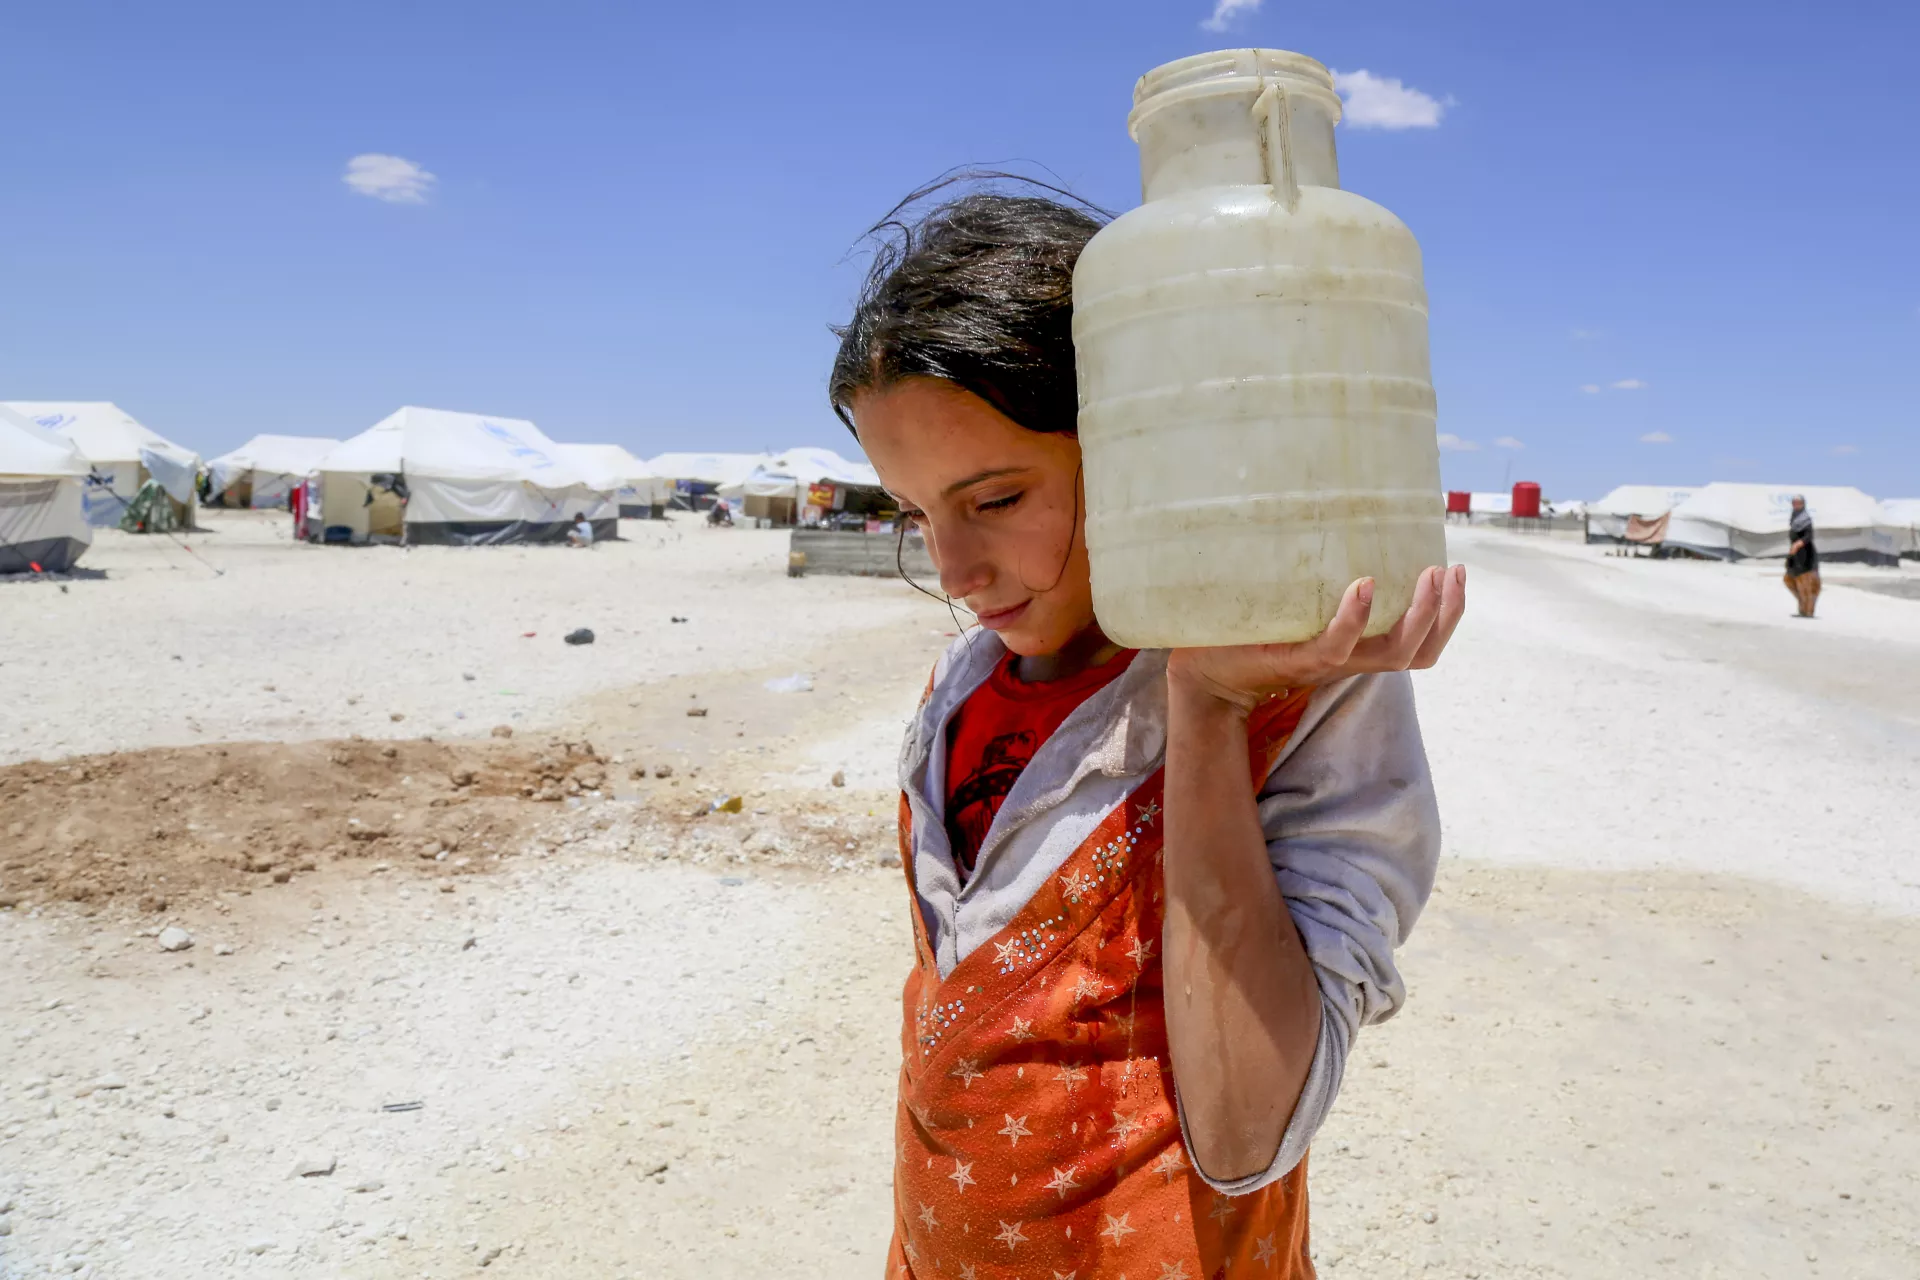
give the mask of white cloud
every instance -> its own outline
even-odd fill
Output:
[[[1841,444],[1835,446],[1831,449],[1831,453],[1837,456],[1847,456],[1857,454],[1859,450],[1858,446],[1851,444]]]
[[[1643,443],[1664,445],[1672,442],[1672,437],[1663,431],[1654,431],[1641,436],[1639,440]]]
[[[1477,451],[1481,448],[1478,443],[1462,439],[1457,435],[1450,433],[1437,433],[1437,441],[1439,448],[1445,451],[1455,451],[1466,452]]]
[[[418,163],[400,157],[376,153],[353,156],[348,162],[342,181],[357,193],[388,202],[424,204],[437,178]]]
[[[1201,23],[1203,29],[1216,32],[1225,31],[1232,19],[1243,13],[1250,13],[1258,10],[1262,0],[1216,0],[1212,15]]]
[[[1629,378],[1616,381],[1610,384],[1612,389],[1626,391],[1631,391],[1647,389],[1648,385],[1645,381],[1635,378]]]
[[[1493,443],[1496,448],[1511,450],[1521,450],[1525,448],[1524,443],[1511,435],[1497,438]]]
[[[1598,384],[1583,384],[1579,389],[1583,394],[1598,395],[1601,389]]]
[[[1335,88],[1342,96],[1345,104],[1344,121],[1354,127],[1394,130],[1438,127],[1446,105],[1427,93],[1404,85],[1400,79],[1377,76],[1364,69],[1351,72],[1333,72]],[[1223,7],[1234,0],[1219,0]]]

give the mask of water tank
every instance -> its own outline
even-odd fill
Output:
[[[1446,502],[1445,511],[1447,515],[1471,515],[1471,493],[1467,491],[1448,491],[1446,495]]]
[[[1446,561],[1421,253],[1409,230],[1386,209],[1339,188],[1334,131],[1342,107],[1323,65],[1293,52],[1243,49],[1192,56],[1155,69],[1138,82],[1128,126],[1140,149],[1145,203],[1100,230],[1074,272],[1074,325],[1095,613],[1109,637],[1128,646],[1161,647],[1306,640],[1323,629],[1352,579],[1372,575],[1377,587],[1368,634],[1383,632],[1405,611],[1420,571]]]
[[[1538,483],[1522,481],[1514,484],[1512,489],[1510,514],[1514,518],[1537,519],[1541,514],[1541,488]]]

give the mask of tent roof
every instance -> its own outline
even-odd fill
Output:
[[[1696,492],[1698,486],[1671,486],[1631,484],[1618,486],[1603,497],[1589,504],[1587,509],[1590,514],[1652,518],[1665,513]]]
[[[608,490],[620,487],[616,479],[588,460],[565,453],[530,421],[409,406],[404,407],[327,453],[314,467],[318,471],[348,473],[400,473],[427,479],[527,482],[552,490],[576,486]]]
[[[853,487],[881,487],[881,481],[872,467],[865,462],[849,460],[831,449],[805,446],[790,448],[775,456],[766,464],[768,470],[790,475],[804,484],[831,483]]]
[[[1511,514],[1511,492],[1492,493],[1475,492],[1470,495],[1470,513],[1501,515]]]
[[[331,438],[261,434],[254,437],[239,447],[206,462],[218,486],[223,487],[226,478],[248,470],[277,474],[304,476],[312,472],[325,456],[340,445],[341,441]]]
[[[39,402],[15,401],[5,406],[47,428],[71,439],[90,463],[140,462],[143,449],[155,452],[179,464],[198,467],[199,455],[158,435],[110,402]]]
[[[1803,495],[1816,526],[1831,529],[1869,529],[1875,526],[1879,503],[1857,488],[1840,486],[1802,486],[1715,482],[1700,489],[1672,509],[1677,518],[1715,524],[1749,533],[1782,533],[1789,529],[1792,496]]]
[[[87,476],[90,470],[88,463],[71,440],[4,406],[0,406],[0,475],[36,477],[59,476]]]
[[[654,475],[665,479],[695,481],[723,486],[741,483],[749,475],[772,460],[770,455],[738,453],[664,453],[648,461],[647,465]]]
[[[637,481],[651,479],[654,475],[647,464],[622,446],[611,444],[563,444],[557,446],[561,451],[584,465],[603,471],[618,479],[622,487]]]

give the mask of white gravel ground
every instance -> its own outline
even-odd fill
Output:
[[[1443,667],[1418,679],[1449,840],[1440,890],[1404,956],[1411,1005],[1358,1043],[1341,1101],[1312,1158],[1316,1255],[1330,1277],[1850,1277],[1907,1280],[1920,1273],[1919,852],[1912,795],[1920,754],[1920,602],[1830,584],[1817,622],[1796,622],[1774,569],[1611,559],[1582,546],[1465,529],[1452,546],[1471,567],[1471,615]],[[863,847],[851,870],[811,878],[717,856],[719,827],[676,850],[621,801],[559,816],[507,872],[463,879],[456,894],[340,867],[284,891],[189,904],[167,921],[76,906],[0,915],[0,1279],[165,1277],[655,1277],[876,1275],[885,1242],[899,983],[910,960],[903,885]],[[785,578],[780,535],[627,525],[631,541],[582,554],[556,550],[349,552],[286,546],[276,523],[220,516],[219,531],[191,540],[222,578],[167,543],[106,535],[85,563],[106,577],[0,587],[0,752],[5,760],[218,739],[481,733],[497,721],[666,741],[658,711],[692,687],[718,696],[712,718],[673,725],[714,772],[751,766],[762,785],[817,794],[832,767],[848,775],[836,804],[884,807],[901,712],[916,696],[947,616],[897,583]],[[764,673],[815,672],[814,694],[762,694]],[[149,935],[165,922],[187,927],[197,944],[169,954]],[[579,624],[606,638],[576,651],[557,638]],[[331,1175],[292,1176],[309,1156],[334,1163]]]

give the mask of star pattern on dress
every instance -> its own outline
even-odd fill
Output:
[[[1018,1224],[1008,1223],[1000,1220],[999,1225],[1001,1229],[995,1238],[999,1241],[1005,1243],[1011,1253],[1019,1243],[1024,1243],[1027,1239]]]
[[[1053,1275],[1054,1280],[1076,1280],[1077,1273],[1077,1269],[1063,1273],[1054,1270]]]
[[[1070,1063],[1062,1063],[1053,1080],[1063,1084],[1068,1095],[1072,1095],[1077,1087],[1086,1081],[1088,1073],[1086,1068]]]
[[[1105,1214],[1106,1224],[1097,1234],[1110,1237],[1117,1248],[1126,1234],[1136,1233],[1138,1229],[1130,1226],[1130,1212],[1117,1215]]]
[[[1150,801],[1147,805],[1136,806],[1138,820],[1141,824],[1149,826],[1154,825],[1162,810],[1156,801]]]
[[[1064,895],[1070,903],[1078,904],[1095,886],[1093,879],[1084,873],[1076,870],[1068,875],[1063,882]]]
[[[971,1083],[976,1079],[982,1078],[983,1074],[978,1068],[977,1061],[971,1058],[959,1058],[949,1073],[950,1077],[961,1080],[964,1088],[970,1089]]]
[[[1024,1042],[1029,1041],[1035,1038],[1031,1020],[1014,1017],[1008,1032],[1011,1038],[1017,1041]]]
[[[1162,1262],[1160,1276],[1154,1280],[1190,1280],[1184,1260],[1178,1260],[1174,1262]]]
[[[1255,1249],[1256,1259],[1265,1266],[1272,1268],[1273,1260],[1278,1251],[1274,1244],[1275,1234],[1270,1234],[1256,1240]]]
[[[1016,1147],[1020,1137],[1031,1136],[1031,1131],[1026,1125],[1027,1116],[1014,1117],[1010,1114],[1005,1114],[1006,1126],[997,1132],[1003,1136],[1008,1136],[1012,1146]]]
[[[978,1280],[975,1268],[969,1264],[962,1263],[960,1267],[960,1275],[959,1280]]]
[[[1053,1178],[1045,1184],[1047,1189],[1055,1190],[1058,1197],[1063,1200],[1069,1190],[1078,1189],[1079,1185],[1075,1179],[1071,1166],[1064,1168],[1052,1168]]]
[[[1187,1166],[1180,1149],[1176,1146],[1170,1146],[1156,1159],[1152,1166],[1153,1171],[1162,1174],[1168,1184],[1179,1174],[1183,1172]]]
[[[946,1176],[956,1182],[957,1193],[964,1193],[965,1188],[970,1185],[974,1185],[976,1181],[971,1175],[972,1163],[955,1159],[956,1169]]]
[[[1218,1222],[1223,1223],[1234,1214],[1236,1208],[1231,1197],[1215,1193],[1214,1202],[1207,1216]]]
[[[1115,1012],[1110,1015],[1114,1029],[1119,1034],[1125,1036],[1131,1036],[1135,1028],[1136,1015]]]
[[[1156,948],[1153,940],[1140,936],[1136,936],[1127,953],[1139,968],[1143,969]]]
[[[995,942],[996,956],[995,963],[1003,967],[1015,963],[1019,958],[1019,945],[1017,940],[1002,942]]]
[[[1076,983],[1073,992],[1073,1003],[1077,1005],[1087,1003],[1089,999],[1104,994],[1104,987],[1099,981],[1086,974],[1082,974]]]
[[[911,1239],[907,1239],[903,1244],[903,1251],[909,1261],[917,1264],[919,1260],[917,1248]]]
[[[1114,1122],[1107,1132],[1117,1137],[1115,1145],[1124,1150],[1136,1132],[1145,1127],[1144,1122],[1129,1114],[1116,1111],[1114,1115]]]
[[[918,1217],[928,1231],[932,1231],[939,1226],[933,1207],[929,1204],[923,1202]]]

